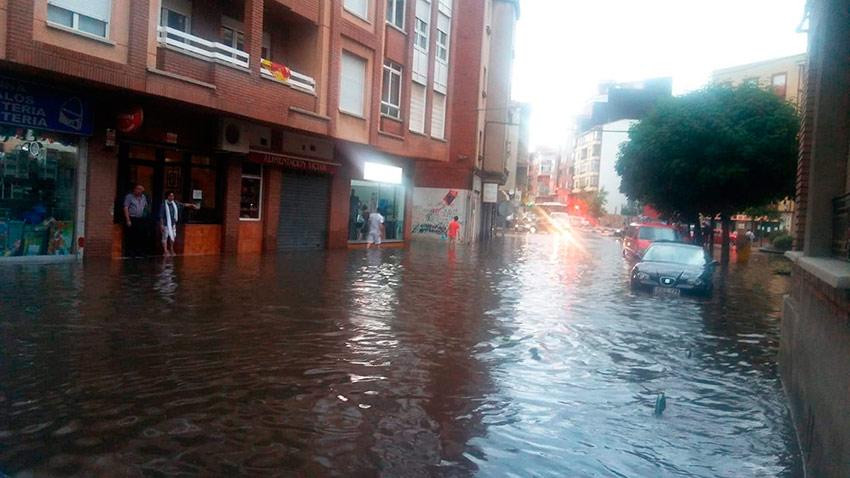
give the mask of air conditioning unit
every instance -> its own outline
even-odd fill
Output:
[[[250,142],[249,128],[246,122],[230,118],[222,118],[219,122],[219,128],[217,144],[217,150],[239,153],[248,153]]]

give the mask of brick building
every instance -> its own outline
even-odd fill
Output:
[[[850,71],[846,53],[850,47],[850,0],[813,0],[807,3],[808,54],[803,83],[800,153],[798,161],[794,251],[787,254],[793,261],[791,293],[785,297],[782,310],[782,331],[779,361],[783,384],[790,403],[791,414],[798,433],[807,475],[827,478],[848,476],[850,469],[850,325],[850,189]]]
[[[134,183],[144,184],[155,216],[166,191],[173,191],[179,201],[196,205],[180,217],[177,250],[188,255],[354,246],[364,243],[362,208],[385,215],[386,241],[400,244],[410,238],[414,177],[418,164],[448,164],[451,156],[455,103],[456,63],[479,62],[474,53],[458,51],[458,22],[483,22],[484,13],[453,0],[0,0],[0,74],[4,108],[0,121],[0,256],[120,256],[124,248],[123,199]],[[158,228],[151,226],[150,249],[156,252]]]
[[[508,182],[509,141],[512,124],[510,120],[512,67],[515,27],[520,13],[518,0],[465,0],[458,2],[457,25],[455,39],[457,67],[453,79],[452,121],[449,130],[449,155],[447,163],[417,161],[412,235],[423,238],[441,238],[452,217],[458,216],[462,225],[461,240],[472,241],[481,237],[482,231],[491,231],[496,223],[496,202],[505,198],[498,188]]]

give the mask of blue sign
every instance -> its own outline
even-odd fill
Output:
[[[92,136],[92,113],[90,103],[77,94],[4,77],[0,77],[0,123],[29,129],[42,130],[47,130],[80,135]]]

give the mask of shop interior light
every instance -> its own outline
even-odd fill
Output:
[[[366,180],[390,184],[402,184],[402,169],[400,168],[378,163],[366,162],[364,168],[364,179]]]

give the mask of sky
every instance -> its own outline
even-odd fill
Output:
[[[805,0],[521,0],[521,16],[517,26],[514,70],[513,99],[532,103],[531,145],[559,146],[566,141],[565,135],[574,117],[594,94],[600,81],[634,81],[657,77],[674,77],[674,95],[697,89],[706,84],[713,70],[806,52],[806,35],[796,31],[803,17]]]

